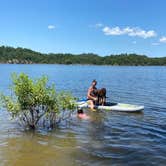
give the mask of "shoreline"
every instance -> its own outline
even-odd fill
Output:
[[[28,63],[30,64],[24,63],[0,63],[0,65],[57,65],[61,66],[59,65],[66,66],[100,66],[115,67],[166,67],[166,65],[104,65],[90,64],[65,64],[51,63]]]

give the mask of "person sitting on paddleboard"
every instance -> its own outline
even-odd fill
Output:
[[[78,109],[77,114],[77,116],[81,119],[85,119],[85,120],[89,119],[89,116],[84,113],[82,109]]]
[[[88,90],[87,97],[89,104],[91,109],[94,109],[95,103],[97,100],[97,96],[95,94],[96,89],[97,91],[96,84],[97,86],[97,81],[95,80],[93,80],[91,85]]]

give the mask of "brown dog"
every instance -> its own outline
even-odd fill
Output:
[[[96,92],[94,92],[98,99],[97,104],[102,105],[104,106],[106,103],[106,88],[103,88],[99,89],[94,91]]]

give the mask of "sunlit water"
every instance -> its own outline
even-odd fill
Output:
[[[107,92],[108,100],[115,102],[131,103],[145,106],[145,110],[141,113],[134,114],[115,112],[93,112],[87,111],[86,113],[90,115],[90,120],[80,120],[74,115],[69,123],[64,123],[58,128],[52,131],[39,130],[33,133],[23,130],[15,121],[10,119],[10,117],[5,110],[0,110],[0,166],[51,166],[60,165],[65,166],[90,165],[94,166],[121,165],[166,165],[166,78],[166,67],[122,67],[100,66],[80,66],[76,65],[72,66],[58,65],[0,65],[1,76],[0,79],[0,90],[6,93],[10,93],[9,86],[11,84],[10,75],[13,72],[24,72],[35,78],[45,74],[50,78],[49,83],[55,83],[57,90],[66,90],[71,91],[76,97],[85,97],[87,89],[93,79],[98,80],[98,88],[103,87],[107,87]]]

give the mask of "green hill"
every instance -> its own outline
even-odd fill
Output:
[[[20,47],[17,48],[2,46],[0,48],[0,63],[21,64],[31,64],[35,63],[40,64],[82,64],[103,65],[123,65],[132,66],[143,65],[141,66],[149,65],[147,66],[154,65],[166,65],[166,57],[155,58],[151,58],[143,55],[131,54],[127,54],[113,55],[102,57],[98,55],[91,53],[86,53],[75,55],[66,53],[66,54],[59,53],[53,54],[55,53],[45,54],[28,49],[24,48],[20,48]]]

